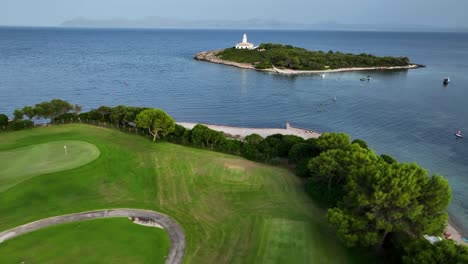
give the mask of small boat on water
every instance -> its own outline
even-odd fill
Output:
[[[367,75],[367,76],[360,79],[360,81],[370,81],[372,79],[371,76],[372,75]]]
[[[463,137],[460,130],[456,133],[455,132],[455,136],[458,138],[463,138]]]
[[[324,79],[326,77],[325,72],[324,74],[320,74],[321,79]]]
[[[450,83],[450,79],[447,77],[448,78],[444,78],[443,81],[443,85],[448,85]]]

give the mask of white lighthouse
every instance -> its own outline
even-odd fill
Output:
[[[248,43],[247,39],[247,35],[245,34],[243,34],[243,39],[241,43],[237,43],[235,46],[236,49],[254,49],[254,45],[252,43]]]

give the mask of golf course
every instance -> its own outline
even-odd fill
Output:
[[[47,263],[51,262],[58,263],[98,263],[105,258],[105,262],[112,263],[164,263],[164,258],[169,250],[169,240],[166,232],[158,228],[152,228],[134,224],[126,219],[115,218],[103,220],[89,220],[73,223],[63,224],[26,234],[16,239],[6,241],[1,247],[0,263]],[[118,232],[118,230],[125,230],[125,232]]]
[[[9,151],[4,151],[0,152],[0,160],[2,160],[2,164],[9,165],[2,168],[2,177],[0,177],[0,191],[5,190],[31,177],[47,173],[61,171],[75,168],[86,164],[97,158],[100,153],[98,148],[89,143],[81,141],[56,141],[46,143],[33,145],[23,148],[19,148]]]
[[[0,232],[41,219],[80,212],[113,208],[128,208],[152,210],[166,215],[178,223],[185,233],[186,243],[183,263],[364,263],[362,257],[342,245],[328,225],[324,214],[305,193],[301,180],[286,169],[253,162],[240,157],[163,142],[154,142],[142,136],[89,125],[74,124],[70,125],[51,126],[0,134]],[[10,239],[0,244],[0,263],[45,263],[164,263],[171,244],[166,232],[162,229],[136,225],[126,219],[109,218],[68,223],[49,227]]]

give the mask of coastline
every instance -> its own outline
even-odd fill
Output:
[[[237,127],[228,126],[209,124],[201,124],[206,126],[211,129],[222,132],[232,138],[237,138],[242,139],[249,135],[256,133],[264,138],[268,136],[276,134],[289,135],[293,135],[301,137],[305,139],[312,138],[317,138],[322,134],[317,132],[309,130],[298,128],[293,127],[287,124],[285,128],[259,128]],[[182,122],[177,122],[175,123],[182,126],[187,129],[191,129],[199,123]]]
[[[222,132],[229,137],[239,139],[244,139],[245,137],[254,133],[258,134],[264,138],[271,135],[275,134],[290,135],[295,135],[301,137],[305,139],[312,138],[317,138],[322,134],[317,132],[300,128],[296,128],[291,126],[287,123],[285,128],[260,128],[238,127],[220,125],[210,124],[202,124],[209,128],[217,131]],[[452,238],[450,238],[460,245],[468,246],[468,242],[463,241],[462,237],[464,237],[463,229],[459,227],[453,219],[453,217],[449,217],[445,230],[452,234]],[[187,129],[191,129],[199,123],[185,122],[176,122],[176,124],[180,125]],[[468,234],[466,234],[468,238]]]
[[[295,75],[318,74],[328,73],[343,72],[361,71],[392,70],[403,70],[421,68],[426,66],[423,65],[415,64],[411,64],[407,66],[400,66],[378,67],[356,67],[335,69],[323,70],[302,70],[282,69],[274,68],[276,67],[265,69],[258,69],[247,63],[241,63],[223,60],[217,57],[216,54],[223,50],[212,50],[210,51],[204,51],[196,54],[194,58],[196,60],[232,66],[240,68],[254,70],[264,72],[268,72],[287,75]]]

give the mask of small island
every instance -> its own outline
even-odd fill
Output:
[[[263,43],[255,48],[252,43],[248,43],[246,34],[244,34],[243,41],[234,47],[225,49],[201,52],[196,54],[195,59],[198,60],[234,66],[242,68],[285,74],[299,74],[320,73],[350,71],[377,70],[397,70],[418,68],[425,66],[411,63],[409,57],[392,57],[388,56],[380,57],[364,53],[358,55],[331,50],[327,52],[319,51],[312,51],[289,45],[267,43]]]

